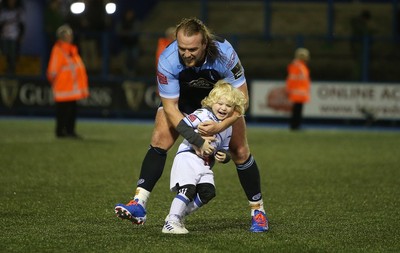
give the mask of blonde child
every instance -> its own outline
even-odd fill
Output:
[[[214,177],[212,169],[215,162],[226,163],[231,159],[228,150],[232,132],[232,126],[217,134],[214,138],[212,144],[214,151],[209,154],[203,154],[186,140],[181,143],[173,162],[170,179],[170,189],[177,193],[171,204],[170,211],[166,218],[162,232],[173,234],[185,234],[189,232],[182,222],[183,218],[210,201],[215,195]],[[202,100],[202,108],[195,111],[184,118],[185,123],[194,129],[202,122],[211,120],[218,122],[222,121],[231,115],[236,111],[243,117],[246,100],[242,92],[235,88],[230,84],[220,79],[215,85],[207,97]]]

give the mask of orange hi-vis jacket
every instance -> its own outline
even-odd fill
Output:
[[[286,81],[286,90],[288,93],[289,100],[294,103],[304,103],[309,102],[310,98],[310,79],[309,70],[306,64],[302,60],[294,59],[288,66],[288,75]]]
[[[163,51],[173,40],[171,40],[167,38],[161,37],[163,38],[159,38],[158,41],[156,52],[156,67],[157,69],[158,61],[158,60],[160,56]]]
[[[78,53],[78,49],[75,45],[58,40],[54,45],[51,52],[47,73],[47,77],[52,86],[54,100],[57,102],[63,102],[83,99],[89,96],[88,81],[86,70],[81,58]]]

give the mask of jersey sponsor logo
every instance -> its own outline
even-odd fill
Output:
[[[236,79],[240,78],[243,74],[243,69],[241,65],[240,60],[231,71],[233,74],[235,79]]]
[[[204,69],[197,72],[193,69],[189,68],[182,71],[179,74],[179,80],[181,88],[185,88],[183,89],[189,88],[212,89],[214,85],[218,80],[222,78],[218,72],[216,70],[212,69]]]
[[[203,88],[208,89],[212,87],[213,87],[214,83],[215,82],[211,82],[203,78],[199,78],[199,79],[191,81],[188,84],[189,87],[196,88]]]
[[[230,69],[231,69],[231,68],[233,65],[235,61],[236,57],[236,53],[235,52],[231,52],[233,53],[231,54],[229,60],[227,64],[227,68]]]
[[[158,70],[157,73],[157,77],[158,81],[160,84],[164,84],[166,85],[168,84],[168,80],[166,76],[160,72]]]

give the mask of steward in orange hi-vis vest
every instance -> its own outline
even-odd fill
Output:
[[[309,58],[309,54],[308,51],[302,51],[307,49],[303,49],[301,50],[297,50],[295,55],[295,59],[288,65],[288,75],[286,81],[286,89],[288,94],[289,100],[293,103],[304,103],[309,102],[310,98],[310,75],[309,70],[306,64]]]
[[[56,34],[58,39],[52,49],[47,71],[47,77],[52,87],[56,111],[56,137],[61,138],[70,138],[81,139],[81,136],[78,135],[75,130],[78,107],[77,101],[85,98],[89,96],[88,79],[85,66],[80,56],[79,56],[77,47],[72,43],[73,39],[73,32],[70,26],[66,25],[62,25],[57,30]]]
[[[287,69],[288,73],[286,81],[286,90],[289,100],[292,104],[292,112],[290,120],[290,130],[299,130],[301,126],[302,122],[303,115],[303,105],[310,101],[310,93],[311,87],[310,75],[309,70],[306,64],[310,58],[310,54],[308,49],[304,48],[298,48],[295,52],[295,56],[292,62],[289,64]]]
[[[159,57],[165,48],[175,40],[175,27],[168,27],[165,32],[165,37],[162,37],[158,39],[158,41],[156,51],[156,67],[157,69],[158,61]]]
[[[80,56],[79,56],[77,47],[69,42],[61,40],[58,40],[53,47],[51,54],[47,71],[47,77],[52,86],[54,100],[57,102],[78,100],[83,99],[89,96],[88,79],[85,67]]]

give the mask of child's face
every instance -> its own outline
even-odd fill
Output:
[[[227,101],[225,97],[221,97],[217,102],[218,103],[213,104],[212,109],[213,112],[219,120],[223,120],[228,117],[233,113],[234,107],[232,104]]]

